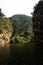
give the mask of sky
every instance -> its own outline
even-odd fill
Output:
[[[38,0],[0,0],[0,7],[2,10],[2,12],[7,16],[5,17],[10,17],[16,14],[24,14],[30,16],[31,16],[31,12],[33,12],[34,5],[38,3],[40,1]]]

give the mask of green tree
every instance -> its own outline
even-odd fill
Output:
[[[13,29],[12,24],[10,20],[6,18],[4,14],[2,12],[0,8],[0,36],[2,33],[1,39],[2,37],[2,42],[3,40],[6,41],[8,40],[9,42],[11,35],[12,37]]]
[[[34,37],[37,42],[43,42],[43,0],[41,0],[38,2],[39,3],[35,5],[33,15],[33,25]]]

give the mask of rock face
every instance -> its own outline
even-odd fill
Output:
[[[33,25],[34,37],[37,42],[42,42],[43,44],[43,0],[41,0],[37,3],[39,4],[36,4],[35,8],[34,6],[33,18]]]
[[[0,34],[0,45],[4,45],[8,44],[10,40],[11,34],[7,33],[5,34]],[[8,36],[8,34],[9,34],[9,35]]]
[[[12,29],[12,25],[9,19],[6,18],[2,12],[0,12],[0,45],[6,45],[8,42],[9,44],[10,38],[12,35],[13,30]]]

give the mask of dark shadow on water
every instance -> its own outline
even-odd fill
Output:
[[[33,43],[29,43],[23,46],[15,46],[9,45],[11,46],[7,46],[1,47],[0,45],[0,65],[33,65],[37,64],[37,65],[41,64],[42,65],[43,61],[43,44]]]
[[[11,54],[10,53],[10,47],[8,46],[0,46],[0,65],[7,65],[7,62],[9,62]]]

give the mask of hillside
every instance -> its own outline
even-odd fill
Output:
[[[9,18],[11,20],[13,27],[14,31],[12,36],[13,36],[14,43],[16,39],[17,42],[19,39],[20,43],[22,41],[25,41],[22,43],[27,42],[24,40],[28,40],[28,42],[33,33],[32,24],[32,17],[26,15],[22,15],[18,14],[17,15],[13,15],[13,16]]]
[[[13,30],[12,29],[12,25],[9,19],[8,20],[4,14],[3,14],[1,10],[0,11],[0,45],[6,45],[10,40],[10,38],[12,34]]]
[[[30,26],[31,25],[32,27],[32,17],[24,15],[15,15],[9,18],[12,22],[12,24],[14,28],[14,29],[16,32],[20,32],[21,31],[19,30],[24,31],[25,28]]]

